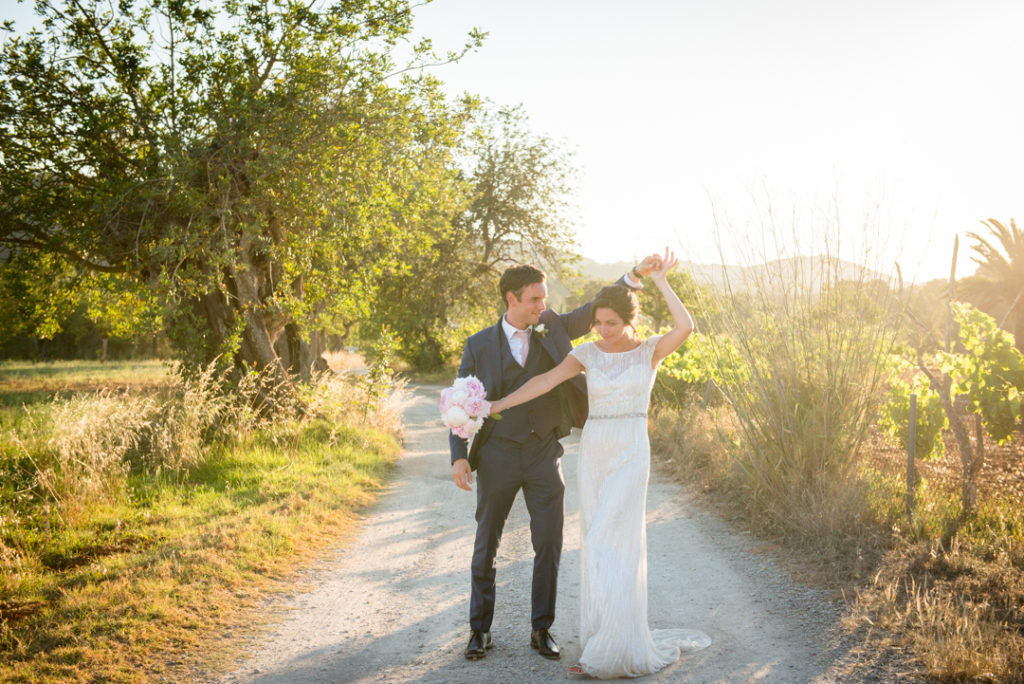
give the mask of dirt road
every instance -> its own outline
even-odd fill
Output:
[[[529,605],[532,556],[527,513],[520,496],[508,521],[499,552],[497,605],[492,634],[496,647],[481,661],[467,662],[461,654],[468,636],[469,563],[473,544],[475,495],[457,489],[451,481],[446,433],[436,414],[440,387],[418,387],[406,412],[407,448],[392,486],[368,514],[356,542],[306,575],[308,590],[273,605],[273,628],[256,640],[236,671],[219,680],[225,683],[376,682],[513,683],[567,680],[566,668],[578,655],[579,546],[575,435],[565,440],[566,522],[556,622],[551,629],[563,648],[562,661],[546,661],[529,647]],[[714,644],[643,680],[657,682],[839,682],[832,665],[840,655],[831,634],[840,610],[823,592],[796,585],[766,557],[750,552],[755,543],[701,510],[679,486],[652,474],[648,502],[649,603],[651,628],[690,627],[710,634]]]

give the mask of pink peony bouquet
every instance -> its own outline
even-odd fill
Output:
[[[480,380],[473,376],[466,376],[456,380],[451,387],[442,391],[439,406],[443,423],[456,435],[465,439],[471,439],[483,424],[484,420],[490,413],[491,403],[485,399],[486,391]]]

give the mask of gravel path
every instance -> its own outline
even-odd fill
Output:
[[[510,516],[499,551],[497,604],[492,634],[495,646],[482,661],[467,662],[461,654],[468,636],[469,565],[473,542],[475,495],[457,489],[451,481],[446,434],[435,409],[441,387],[420,386],[406,412],[407,446],[394,483],[367,515],[357,540],[304,576],[309,590],[274,603],[274,627],[260,637],[234,672],[219,680],[224,683],[379,682],[509,683],[567,681],[566,667],[578,658],[579,542],[575,435],[565,440],[566,522],[557,618],[551,630],[563,648],[562,661],[546,661],[529,647],[529,604],[532,557],[528,517],[520,495]],[[714,639],[712,645],[641,681],[655,682],[842,682],[835,666],[845,651],[832,632],[841,610],[823,591],[796,585],[766,557],[751,552],[754,542],[700,509],[684,490],[654,473],[647,504],[650,626],[702,629]]]

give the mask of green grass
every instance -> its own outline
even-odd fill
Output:
[[[225,632],[240,635],[260,619],[254,608],[266,592],[288,586],[283,582],[299,565],[340,541],[351,529],[355,511],[371,502],[386,479],[400,447],[397,437],[359,426],[320,421],[287,421],[248,433],[236,441],[214,441],[201,464],[181,472],[132,470],[115,498],[94,501],[71,523],[65,523],[36,480],[46,454],[31,451],[46,441],[22,433],[21,450],[8,433],[0,442],[0,681],[141,681],[162,678],[185,682],[227,654]],[[97,380],[96,369],[70,364],[61,372],[19,378],[30,391],[48,392],[50,387]],[[1,410],[0,417],[13,431],[46,430],[47,403]],[[160,383],[157,365],[133,369],[128,365],[106,377],[115,386],[127,377]]]
[[[153,389],[168,385],[172,376],[172,369],[168,362],[159,360],[124,362],[70,361],[39,362],[15,361],[0,361],[0,407],[17,407],[49,402],[56,393],[66,394],[101,389]]]

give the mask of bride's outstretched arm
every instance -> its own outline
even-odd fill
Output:
[[[491,414],[499,413],[506,409],[526,402],[550,391],[563,382],[573,377],[584,370],[583,366],[573,355],[568,355],[559,365],[552,369],[527,381],[524,385],[507,396],[491,403]]]
[[[673,320],[674,326],[670,331],[664,334],[655,347],[652,364],[655,365],[672,353],[682,344],[694,329],[695,325],[690,314],[670,285],[667,279],[668,272],[676,265],[678,261],[673,252],[667,248],[660,268],[655,270],[651,275],[654,282],[663,295]]]

